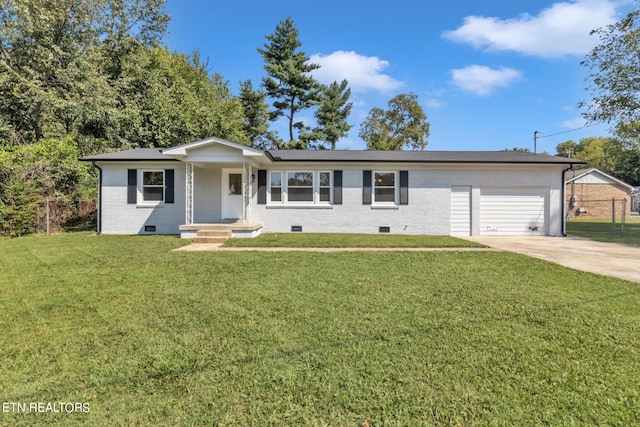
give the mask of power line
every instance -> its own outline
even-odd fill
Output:
[[[572,132],[580,130],[598,125],[606,123],[604,122],[597,122],[599,123],[594,123],[577,128],[559,132],[552,134],[547,135],[539,131],[536,133],[541,134],[540,138],[549,137]]]

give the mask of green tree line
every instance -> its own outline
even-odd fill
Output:
[[[585,160],[587,162],[586,166],[596,168],[617,178],[631,185],[637,186],[640,185],[640,148],[633,144],[624,143],[620,138],[610,137],[591,137],[582,139],[578,142],[571,140],[556,145],[557,155]]]

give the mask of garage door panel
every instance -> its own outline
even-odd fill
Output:
[[[450,200],[450,234],[454,236],[469,236],[471,233],[470,225],[471,219],[471,207],[470,203],[471,197],[471,186],[452,186]]]
[[[480,208],[480,235],[546,235],[546,188],[510,188],[506,187],[494,188],[488,187],[481,189]]]

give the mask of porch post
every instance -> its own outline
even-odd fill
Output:
[[[194,174],[194,170],[193,163],[187,162],[186,165],[186,180],[185,178],[186,186],[186,192],[185,190],[186,198],[185,204],[186,208],[185,223],[188,225],[193,224],[193,198],[194,190],[193,186]]]
[[[248,186],[248,193],[246,198],[247,214],[247,220],[250,221],[252,220],[252,206],[251,202],[252,198],[252,179],[253,173],[252,166],[251,162],[249,162],[248,167],[247,181],[248,183],[247,188]]]

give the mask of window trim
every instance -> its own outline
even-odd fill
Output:
[[[399,198],[399,175],[398,171],[390,170],[373,170],[371,174],[371,180],[372,178],[371,187],[371,204],[379,206],[397,206]],[[393,188],[394,200],[392,201],[376,201],[376,188],[390,188],[390,186],[376,186],[376,174],[393,174],[394,178],[394,184]]]
[[[139,173],[138,180],[139,183],[138,188],[138,205],[151,206],[164,205],[166,198],[166,174],[164,169],[139,169]],[[162,173],[162,185],[144,185],[144,174],[149,172],[158,172]],[[145,187],[162,188],[162,200],[145,200],[144,197],[145,197],[144,192]]]
[[[318,170],[317,173],[317,193],[315,190],[313,194],[317,194],[317,199],[316,204],[333,204],[333,193],[334,185],[333,172],[329,170]],[[329,174],[329,186],[322,186],[321,184],[320,175],[324,173]],[[330,199],[326,201],[320,200],[321,195],[320,194],[320,188],[324,188],[328,189],[329,198]]]
[[[268,170],[266,196],[267,205],[276,206],[282,205],[285,206],[332,206],[334,198],[333,192],[334,190],[334,180],[333,171],[324,169],[320,170],[308,169],[307,170],[293,169],[289,170],[280,169],[276,170]],[[310,201],[289,201],[289,174],[296,173],[312,173],[312,185],[313,199]],[[275,173],[279,173],[281,177],[281,187],[274,186],[281,189],[281,201],[272,201],[272,183],[271,176]],[[320,173],[329,173],[329,186],[320,186]],[[320,188],[324,188],[328,189],[329,197],[329,201],[320,201]],[[309,188],[309,186],[295,186],[292,188]]]
[[[312,170],[290,170],[285,172],[286,192],[286,203],[293,204],[316,204],[316,187],[317,181],[316,176],[317,172]],[[306,185],[302,186],[297,185],[291,187],[297,189],[307,189],[311,188],[312,193],[311,196],[311,200],[301,201],[289,201],[289,174],[307,174],[311,172],[311,186]]]
[[[267,176],[267,204],[283,204],[285,201],[284,194],[283,175],[283,171],[277,170],[269,170]],[[280,186],[273,186],[280,189],[280,201],[272,201],[272,176],[274,173],[280,174]]]

